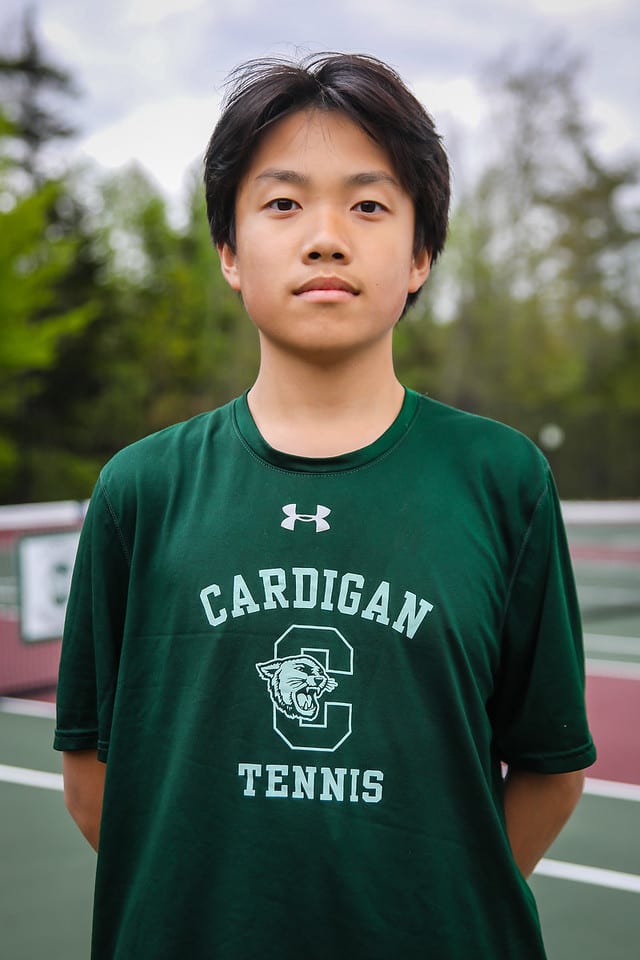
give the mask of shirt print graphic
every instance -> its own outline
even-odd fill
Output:
[[[316,719],[320,709],[319,698],[326,692],[330,692],[338,686],[337,681],[329,677],[322,665],[312,656],[292,656],[287,658],[256,664],[259,675],[267,681],[269,693],[276,709],[293,719],[312,721]]]
[[[354,649],[337,628],[294,624],[275,641],[272,660],[255,663],[258,676],[264,682],[271,702],[273,730],[292,751],[313,751],[326,754],[336,752],[352,734],[352,704],[345,699],[331,696],[354,675]],[[308,758],[293,756],[291,763],[240,761],[236,767],[244,798],[307,800],[326,802],[378,804],[383,800],[384,771],[376,769],[325,765],[328,759],[318,758],[318,765],[310,764]]]
[[[281,508],[286,517],[281,523],[282,528],[293,531],[297,521],[306,523],[315,522],[315,533],[325,532],[330,529],[330,524],[326,519],[331,513],[331,509],[326,506],[317,504],[315,514],[307,514],[297,513],[297,503],[290,503]]]
[[[274,642],[273,660],[256,663],[257,675],[267,682],[267,690],[272,706],[272,722],[274,731],[293,750],[309,750],[321,752],[335,752],[352,733],[352,704],[342,699],[333,699],[330,695],[340,687],[339,677],[346,678],[354,674],[354,649],[336,628],[293,624]]]

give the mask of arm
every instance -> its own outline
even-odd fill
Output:
[[[67,809],[83,834],[93,848],[97,851],[103,798],[106,765],[97,759],[97,751],[89,750],[63,752],[63,760],[64,798]]]
[[[545,774],[522,770],[508,770],[504,791],[504,804],[507,832],[516,863],[524,876],[528,877],[569,818],[581,796],[584,780],[584,771],[555,774]]]

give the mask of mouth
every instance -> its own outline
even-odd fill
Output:
[[[318,704],[315,696],[311,693],[301,691],[296,694],[294,698],[298,713],[307,719],[314,719],[318,711]]]
[[[343,301],[358,296],[360,291],[352,284],[342,278],[335,276],[325,276],[321,275],[310,279],[293,291],[295,295],[307,300],[330,302]]]

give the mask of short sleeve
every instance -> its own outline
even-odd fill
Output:
[[[82,530],[74,570],[65,621],[57,694],[57,720],[53,748],[64,751],[97,749],[100,759],[106,760],[126,605],[129,576],[129,558],[126,544],[112,512],[103,486],[99,482],[92,497]]]
[[[595,750],[587,724],[584,690],[584,660],[581,622],[571,562],[555,484],[548,470],[546,487],[538,501],[522,544],[511,582],[503,628],[501,664],[492,710],[496,743],[500,757],[507,764],[544,773],[568,772],[589,766],[595,759]]]

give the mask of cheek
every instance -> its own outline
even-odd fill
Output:
[[[275,279],[277,275],[282,269],[282,254],[279,258],[272,241],[270,243],[267,238],[263,239],[258,235],[253,237],[251,243],[239,249],[237,261],[241,280],[245,286],[255,281],[262,283],[267,279]]]
[[[392,256],[382,263],[376,275],[375,286],[387,300],[395,300],[399,298],[405,299],[413,278],[412,258],[408,256]]]

